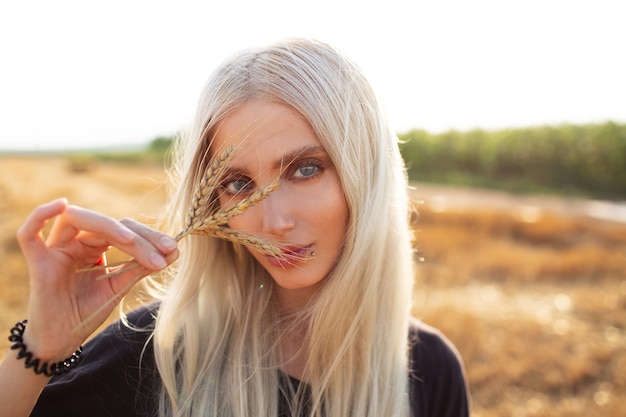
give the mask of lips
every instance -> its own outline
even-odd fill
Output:
[[[308,259],[310,250],[311,250],[311,245],[304,246],[288,246],[283,249],[281,256],[276,256],[266,255],[266,258],[272,266],[284,268],[303,262]]]

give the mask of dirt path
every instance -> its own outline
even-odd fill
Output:
[[[435,211],[455,210],[468,208],[483,209],[491,209],[509,211],[523,219],[531,221],[543,212],[591,218],[626,223],[626,201],[616,202],[542,195],[528,195],[516,194],[499,191],[424,184],[414,184],[412,195],[417,201],[422,201]]]

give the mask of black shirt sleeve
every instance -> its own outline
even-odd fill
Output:
[[[447,338],[437,330],[422,323],[415,321],[411,324],[410,335],[410,368],[409,395],[412,413],[412,417],[469,417],[470,397],[463,363],[457,350]]]
[[[85,345],[82,361],[77,368],[64,375],[53,378],[44,389],[30,417],[64,417],[83,416],[96,417],[127,416],[136,417],[154,415],[158,393],[157,387],[158,377],[154,363],[154,353],[150,342],[155,314],[155,305],[148,305],[129,313],[128,320],[135,328],[144,330],[131,329],[118,321],[109,326]]]

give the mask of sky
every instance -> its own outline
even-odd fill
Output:
[[[326,0],[307,1],[285,0],[196,1],[122,0],[92,1],[69,0],[0,0],[0,151],[15,150],[39,151],[106,147],[147,143],[158,136],[170,136],[190,122],[202,87],[212,70],[235,51],[293,36],[313,37],[339,47],[363,69],[381,98],[396,132],[421,129],[435,133],[448,130],[493,129],[566,123],[626,122],[625,2],[621,0],[414,0],[410,1]]]

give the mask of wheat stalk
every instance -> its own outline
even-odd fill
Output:
[[[176,235],[175,240],[179,241],[190,235],[198,235],[214,237],[257,249],[264,254],[280,258],[287,256],[281,245],[251,234],[230,228],[225,225],[228,221],[267,198],[279,185],[279,178],[275,179],[272,183],[230,207],[225,209],[221,208],[211,213],[212,203],[211,199],[215,197],[219,182],[234,152],[233,148],[229,147],[218,156],[210,163],[193,196],[188,213],[185,219],[184,229]],[[96,279],[105,279],[141,267],[135,277],[113,297],[86,319],[75,330],[81,327],[99,314],[111,303],[137,283],[148,269],[130,260],[112,265],[101,265],[77,270],[76,272],[82,272],[98,270],[108,270],[106,274],[101,275]]]

